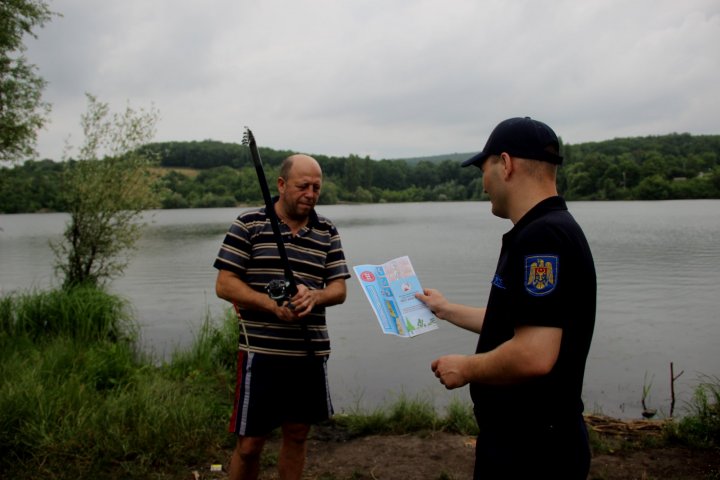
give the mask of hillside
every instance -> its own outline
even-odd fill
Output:
[[[614,139],[605,141],[563,145],[565,161],[558,171],[558,190],[568,200],[655,200],[720,198],[720,135],[669,134],[669,135]],[[474,154],[470,152],[387,160],[379,160],[353,155],[346,157],[315,155],[323,169],[324,181],[321,202],[325,204],[346,203],[382,203],[485,200],[480,171],[474,168],[459,168],[460,162]],[[194,208],[231,207],[240,204],[258,203],[262,200],[255,170],[247,148],[237,144],[206,140],[199,142],[168,142],[147,144],[138,151],[154,160],[160,195],[160,208]],[[61,163],[40,159],[0,170],[0,213],[21,213],[43,211],[67,211],[61,189],[63,170],[74,166],[74,161]],[[277,177],[279,164],[292,152],[259,147],[267,178]]]

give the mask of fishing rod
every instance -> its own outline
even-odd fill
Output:
[[[261,188],[266,207],[266,214],[270,220],[271,224],[284,272],[284,279],[272,279],[266,287],[266,291],[271,299],[272,299],[281,307],[287,300],[292,310],[292,305],[289,301],[298,291],[297,285],[288,259],[281,233],[278,220],[265,176],[263,167],[254,136],[249,128],[245,127],[242,144],[249,147]]]

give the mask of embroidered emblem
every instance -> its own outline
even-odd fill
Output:
[[[557,256],[549,255],[534,255],[525,257],[525,273],[526,283],[525,287],[528,293],[535,296],[540,296],[548,294],[553,291],[557,283],[558,277],[559,260]]]
[[[496,273],[494,276],[492,283],[494,285],[499,288],[504,289],[505,289],[505,286],[503,281],[501,277]]]

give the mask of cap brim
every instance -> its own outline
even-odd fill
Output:
[[[481,167],[484,162],[490,155],[484,152],[481,152],[476,155],[466,160],[461,163],[461,167],[466,167],[472,165],[479,167]]]

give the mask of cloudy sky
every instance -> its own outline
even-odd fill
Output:
[[[117,110],[154,106],[161,114],[156,141],[216,140],[240,143],[244,126],[251,127],[260,146],[329,155],[357,154],[374,158],[398,158],[480,150],[493,126],[509,116],[531,116],[549,123],[566,143],[678,132],[720,135],[720,1],[714,0],[113,0],[48,0],[52,9],[62,14],[37,32],[39,39],[27,39],[29,59],[49,83],[44,98],[52,104],[51,123],[40,133],[38,148],[42,157],[60,159],[66,142],[76,146],[82,142],[78,121],[86,106],[86,91]]]

